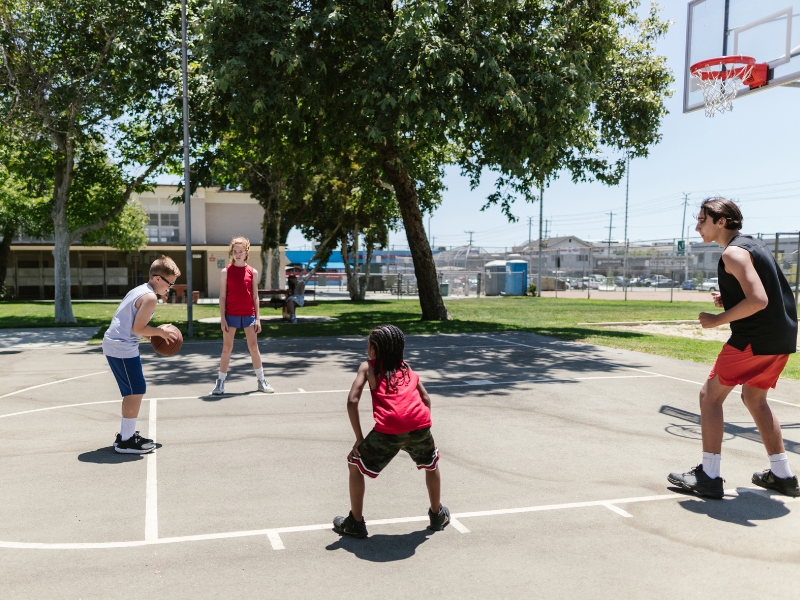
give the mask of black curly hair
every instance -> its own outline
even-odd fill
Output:
[[[409,368],[403,358],[405,340],[403,332],[397,327],[392,325],[383,325],[372,329],[369,335],[368,342],[375,352],[375,375],[378,381],[382,378],[387,382],[387,390],[393,392],[397,391],[398,382],[407,377]]]

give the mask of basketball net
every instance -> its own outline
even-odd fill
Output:
[[[703,93],[705,105],[705,113],[707,117],[712,117],[716,114],[732,110],[734,100],[743,81],[750,78],[754,65],[746,65],[733,69],[726,69],[725,65],[714,65],[692,71],[691,75]],[[715,71],[714,66],[720,69]]]

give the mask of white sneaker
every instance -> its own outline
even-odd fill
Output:
[[[212,392],[212,395],[223,395],[224,393],[224,380],[222,379],[218,379],[217,378],[215,387]]]
[[[275,390],[273,389],[266,379],[258,380],[258,386],[257,391],[265,393],[274,393]]]

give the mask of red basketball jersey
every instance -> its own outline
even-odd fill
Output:
[[[239,267],[232,264],[227,267],[227,284],[225,315],[246,317],[255,315],[254,301],[252,292],[254,269],[250,266]]]
[[[385,379],[375,372],[376,377],[380,377],[377,383],[377,388],[371,391],[375,424],[374,428],[377,432],[387,434],[401,434],[431,426],[430,410],[423,402],[417,388],[419,378],[415,372],[409,368],[404,378],[399,370],[395,375],[397,386],[395,391],[389,390]],[[369,360],[370,365],[375,369],[375,361]]]

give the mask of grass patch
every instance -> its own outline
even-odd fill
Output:
[[[447,304],[453,320],[446,322],[420,320],[420,309],[416,300],[372,300],[359,303],[344,301],[323,301],[318,306],[300,309],[300,313],[336,318],[334,322],[288,324],[263,322],[261,338],[281,338],[356,335],[366,335],[372,327],[385,323],[395,324],[408,334],[467,333],[522,331],[582,342],[709,364],[713,363],[721,347],[719,342],[645,333],[615,331],[579,324],[588,322],[694,320],[701,311],[716,312],[710,302],[664,302],[508,297],[452,301]],[[47,303],[2,302],[0,306],[0,328],[53,326],[54,305]],[[94,326],[98,328],[95,339],[100,340],[119,303],[89,303],[73,302],[73,310],[79,326]],[[195,305],[193,313],[195,339],[222,340],[220,324],[199,323],[197,319],[219,316],[217,305]],[[187,333],[186,305],[163,304],[158,306],[152,324],[173,323]],[[789,378],[800,379],[800,357],[793,353],[783,375]],[[272,309],[263,309],[264,314],[279,314]]]

